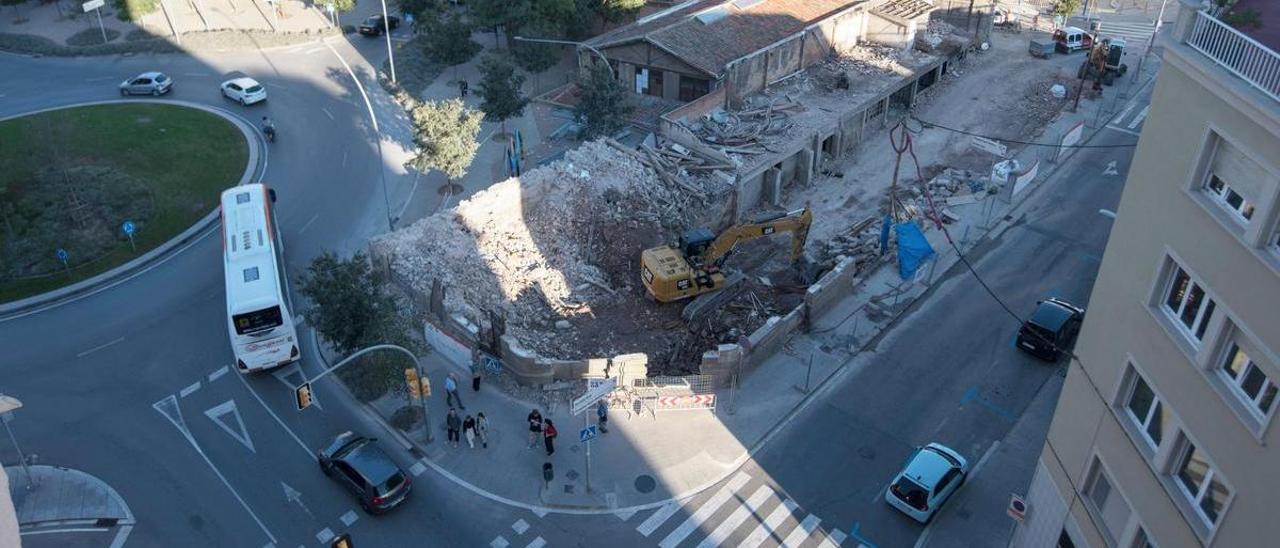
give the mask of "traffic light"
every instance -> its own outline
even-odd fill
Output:
[[[295,390],[295,397],[298,410],[300,411],[308,407],[312,404],[312,391],[310,383],[308,382],[298,386]]]
[[[331,548],[354,548],[354,545],[349,534],[347,533],[343,533],[334,538],[330,543]]]
[[[416,370],[412,368],[406,368],[404,372],[405,377],[410,396],[413,400],[417,400],[421,398],[419,379]]]
[[[421,389],[421,393],[423,397],[429,398],[432,392],[431,385],[430,381],[428,377],[422,377],[420,380]]]

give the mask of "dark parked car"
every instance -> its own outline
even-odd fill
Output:
[[[406,499],[411,489],[411,480],[376,443],[376,439],[362,437],[348,431],[338,436],[325,448],[318,452],[318,460],[323,473],[334,478],[356,496],[364,510],[371,514],[386,512],[398,505]]]
[[[1063,353],[1069,353],[1082,324],[1084,310],[1061,299],[1050,298],[1038,302],[1036,309],[1030,318],[1024,322],[1018,333],[1016,341],[1018,347],[1041,359],[1052,362],[1058,360]]]
[[[387,17],[387,24],[383,24],[383,17],[380,15],[374,15],[365,19],[358,27],[358,32],[363,35],[372,36],[379,36],[390,30],[395,30],[400,23],[399,17],[391,16]]]

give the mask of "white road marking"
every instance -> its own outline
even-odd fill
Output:
[[[242,444],[252,452],[256,453],[256,450],[243,421],[234,400],[227,401],[204,411],[205,415],[212,420],[226,432],[231,436]],[[236,427],[234,427],[222,418],[227,415],[233,415],[235,420]]]
[[[198,381],[184,388],[180,392],[180,397],[184,398],[188,396],[196,391],[201,388],[201,383]]]
[[[1137,104],[1132,102],[1127,105],[1115,119],[1116,121],[1120,121],[1124,119],[1132,110]]]
[[[426,466],[420,461],[414,463],[409,470],[411,474],[415,477],[419,476],[426,470]]]
[[[716,548],[748,518],[756,512],[764,502],[774,495],[774,491],[767,485],[763,485],[747,500],[745,505],[739,507],[708,536],[699,544],[697,548]]]
[[[274,536],[262,521],[207,456],[185,426],[176,397],[171,395],[153,404],[153,408],[173,424],[194,448],[223,484],[233,495],[239,503],[267,536],[273,544],[277,542]],[[173,414],[169,413],[171,408]]]
[[[341,166],[345,168],[347,164],[347,152],[344,150],[342,158]]]
[[[786,521],[799,506],[799,505],[789,498],[773,510],[773,511],[739,546],[739,548],[756,548],[767,539],[774,535],[775,531]]]
[[[113,540],[109,548],[122,548],[130,534],[133,527],[133,525],[125,525],[120,527],[115,538]]]
[[[1106,176],[1113,175],[1118,175],[1117,165],[1117,161],[1113,160],[1106,165],[1102,174]]]
[[[396,216],[397,219],[402,218],[408,206],[409,206],[419,184],[420,172],[414,169],[414,181],[411,187],[411,190],[402,207]]]
[[[330,113],[330,111],[325,108],[321,107],[322,112],[332,120],[330,121],[336,120],[334,116]]]
[[[530,526],[524,519],[519,519],[510,526],[517,535],[522,535],[528,530]]]
[[[809,514],[801,523],[783,542],[783,548],[798,548],[810,535],[818,526],[821,520],[815,515]]]
[[[99,77],[89,78],[85,79],[86,82],[94,82],[107,81],[116,80],[116,77],[108,76],[103,77]]]
[[[544,547],[547,543],[543,538],[539,536],[527,545],[526,548],[540,548]]]
[[[1128,129],[1132,130],[1144,120],[1149,110],[1150,106],[1149,104],[1143,107],[1143,108],[1127,126]]]
[[[217,379],[226,374],[229,370],[231,366],[225,366],[211,372],[207,377],[208,382],[212,382]]]
[[[358,517],[354,511],[349,510],[340,517],[340,520],[345,526],[350,527],[353,523],[357,521]]]
[[[210,75],[209,73],[197,72],[188,72],[183,74],[183,76],[192,77],[206,77]]]
[[[827,537],[820,543],[819,548],[832,548],[837,547],[843,543],[847,538],[847,534],[838,529],[833,529],[828,533]]]
[[[1107,128],[1122,132],[1128,134],[1139,137],[1142,135],[1138,132],[1136,132],[1113,125],[1108,125]]]
[[[319,213],[315,214],[299,229],[298,234],[304,233],[318,218],[318,214]]]
[[[118,338],[106,343],[82,352],[76,355],[77,358],[82,358],[88,355],[93,353],[104,349],[120,342],[124,341],[124,337],[120,337]]]
[[[497,536],[490,544],[490,548],[505,548],[509,546],[509,542],[502,536]]]
[[[548,513],[547,509],[540,507],[536,507],[531,510],[535,515],[541,519],[545,517]]]
[[[288,428],[278,416],[262,399],[253,389],[244,378],[244,375],[236,375],[255,399],[290,436],[304,452],[307,456],[307,460],[314,462],[315,457],[312,451],[292,430]]]
[[[613,514],[623,521],[627,521],[639,511],[631,508],[630,510],[623,510],[615,512]]]
[[[662,548],[673,548],[678,545],[691,533],[700,526],[723,505],[744,485],[750,480],[750,476],[743,472],[740,472],[735,476],[710,498],[706,501],[690,516],[679,526],[665,537],[658,545]]]
[[[663,506],[638,526],[637,531],[643,536],[647,537],[652,533],[680,509],[680,505],[675,502],[670,502]]]
[[[315,535],[318,541],[322,544],[326,544],[336,536],[329,528],[324,528]]]
[[[375,113],[370,100],[363,86],[350,66],[327,41],[324,44],[342,64],[351,77],[362,97],[368,111],[374,131],[380,135],[380,131]]]

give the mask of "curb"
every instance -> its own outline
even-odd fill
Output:
[[[113,51],[96,51],[91,49],[103,47],[102,45],[88,46],[68,46],[54,43],[60,49],[56,52],[37,51],[25,49],[0,48],[0,53],[37,59],[42,58],[63,58],[67,59],[118,56],[125,57],[143,55],[188,55],[200,53],[262,52],[295,47],[316,41],[321,41],[344,35],[340,28],[328,27],[318,32],[308,33],[292,31],[286,33],[301,37],[296,42],[265,47],[248,46],[242,47],[226,47],[192,48],[180,42],[174,42],[171,35],[157,37],[148,40],[159,40],[168,43],[174,49],[159,51],[145,49]],[[242,29],[216,29],[207,31],[192,31],[185,34],[194,34],[223,32],[231,34],[252,35]],[[53,41],[46,36],[20,33],[8,33],[10,34],[31,36]],[[76,47],[83,47],[91,51],[75,51]],[[107,45],[126,44],[129,42],[120,42]],[[275,34],[270,32],[263,32],[267,34]]]
[[[0,304],[0,321],[8,320],[70,302],[81,297],[85,297],[123,282],[168,259],[187,244],[202,239],[209,233],[219,217],[219,209],[217,207],[185,231],[140,256],[110,270],[68,286],[16,301]],[[239,116],[219,108],[187,101],[148,99],[117,99],[102,101],[85,102],[48,108],[0,118],[0,122],[36,114],[78,107],[113,104],[131,104],[142,103],[174,105],[197,109],[222,117],[237,127],[245,137],[249,150],[247,166],[236,186],[247,184],[255,180],[260,181],[265,173],[267,165],[265,150],[261,149],[256,128]]]

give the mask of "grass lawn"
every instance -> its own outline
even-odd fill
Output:
[[[139,103],[89,106],[49,112],[0,122],[0,259],[0,303],[35,295],[102,273],[156,247],[186,229],[217,207],[220,191],[238,182],[247,166],[248,147],[240,131],[225,119],[203,111],[178,106]],[[137,227],[135,253],[120,229],[126,213]],[[70,251],[70,277],[66,274],[54,253],[59,246]],[[83,173],[107,173],[104,177],[76,175]],[[67,188],[78,190],[73,198]]]

